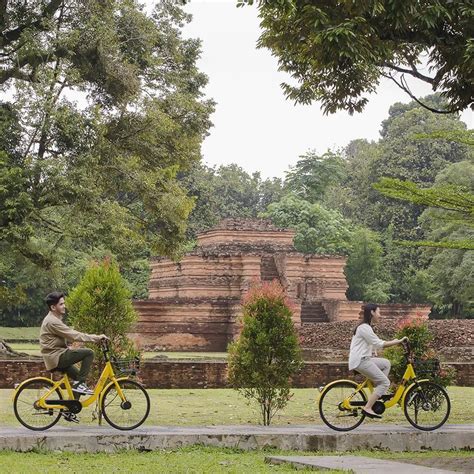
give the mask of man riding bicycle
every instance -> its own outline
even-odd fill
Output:
[[[62,320],[66,310],[64,294],[59,292],[54,292],[47,295],[46,301],[49,311],[42,323],[39,337],[41,352],[46,368],[51,371],[57,369],[66,373],[75,382],[71,383],[73,392],[79,395],[89,395],[93,393],[91,389],[87,386],[85,382],[91,368],[94,356],[94,352],[88,348],[69,349],[67,343],[72,341],[85,342],[99,342],[103,339],[108,339],[104,334],[98,335],[81,333],[67,326]],[[81,361],[80,371],[73,365]]]

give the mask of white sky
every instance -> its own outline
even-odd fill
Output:
[[[256,42],[260,32],[256,6],[236,8],[236,0],[192,0],[184,9],[193,15],[193,21],[185,27],[184,36],[202,38],[202,56],[197,66],[210,78],[205,93],[217,102],[216,110],[211,119],[214,124],[202,147],[203,161],[210,165],[237,163],[249,172],[260,171],[263,177],[284,176],[290,165],[294,165],[300,155],[311,149],[323,154],[328,148],[344,147],[351,139],[362,138],[378,140],[381,121],[387,118],[389,106],[396,102],[410,102],[409,98],[389,80],[382,82],[377,93],[372,95],[363,113],[352,116],[344,112],[324,117],[317,103],[310,106],[295,105],[284,97],[280,84],[288,77],[277,70],[277,60],[265,49],[256,49]],[[431,93],[430,87],[413,81],[412,89],[419,97]],[[473,111],[467,111],[461,116],[469,128],[473,127]]]

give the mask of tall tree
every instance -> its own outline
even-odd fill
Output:
[[[385,179],[376,185],[377,189],[385,194],[404,201],[414,202],[428,207],[420,217],[419,221],[429,240],[404,242],[410,245],[427,247],[424,254],[429,263],[426,272],[418,272],[417,276],[429,284],[428,292],[435,305],[435,312],[439,315],[463,316],[474,317],[474,305],[472,299],[474,292],[473,252],[474,248],[474,165],[472,161],[465,161],[451,165],[440,172],[433,187],[421,188],[412,182],[389,179]],[[415,286],[420,289],[420,280]]]
[[[381,78],[387,76],[415,100],[405,76],[430,84],[433,91],[441,92],[448,105],[440,109],[426,105],[431,111],[450,113],[462,110],[472,105],[474,98],[474,52],[472,41],[474,34],[474,7],[471,0],[446,1],[432,0],[421,2],[414,0],[338,1],[316,2],[309,0],[283,0],[275,1],[237,0],[238,5],[258,3],[263,32],[257,45],[267,47],[278,58],[280,70],[288,72],[297,81],[297,85],[283,84],[284,91],[289,98],[301,103],[320,101],[326,113],[333,113],[340,109],[353,113],[362,111],[368,101],[368,94],[375,92]]]
[[[265,216],[271,219],[275,225],[285,228],[293,228],[296,232],[294,240],[294,244],[297,250],[304,253],[331,254],[347,255],[350,251],[353,232],[352,224],[345,219],[338,211],[325,209],[321,204],[308,202],[291,195],[287,195],[278,202],[270,204]]]
[[[211,167],[201,164],[196,164],[193,168],[181,176],[181,182],[195,200],[195,206],[189,218],[188,235],[192,238],[197,233],[205,230],[215,225],[224,218],[233,217],[257,217],[259,213],[265,211],[268,205],[279,200],[284,192],[281,179],[277,178],[262,180],[260,173],[249,174],[239,166],[234,164]]]
[[[7,23],[0,45],[4,60],[4,88],[15,100],[7,102],[9,95],[5,94],[1,110],[0,127],[9,133],[1,140],[0,161],[0,235],[4,253],[14,254],[43,275],[44,286],[72,284],[63,267],[66,262],[69,268],[83,267],[87,258],[114,255],[120,264],[133,272],[150,253],[176,255],[185,241],[186,220],[192,208],[192,200],[176,178],[177,173],[187,169],[200,159],[200,145],[210,126],[209,118],[214,103],[203,98],[202,89],[208,80],[195,66],[201,50],[199,40],[182,39],[180,28],[190,17],[174,4],[162,1],[150,15],[133,0],[91,1],[53,1],[49,2],[7,2],[2,17]]]
[[[329,151],[320,156],[313,151],[310,151],[300,157],[296,164],[290,171],[286,173],[285,186],[292,192],[299,197],[312,203],[322,201],[330,188],[335,186],[341,182],[345,176],[345,164],[343,159],[335,153]]]

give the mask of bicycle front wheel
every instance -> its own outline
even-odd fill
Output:
[[[102,397],[101,410],[105,419],[112,427],[122,430],[130,430],[138,427],[145,421],[149,414],[150,408],[150,401],[149,396],[144,387],[136,381],[130,380],[120,380],[108,387]],[[124,396],[122,400],[117,388],[117,384]]]
[[[432,431],[442,426],[447,420],[450,413],[451,405],[449,397],[445,389],[441,386],[435,383],[427,381],[422,381],[411,387],[406,394],[404,404],[404,412],[407,419],[411,425],[418,429],[426,431]]]
[[[31,430],[40,431],[45,430],[55,425],[59,420],[61,416],[61,409],[47,409],[39,407],[37,402],[51,390],[54,384],[52,381],[41,379],[32,379],[21,386],[18,390],[14,397],[13,405],[15,417],[22,425]],[[57,389],[47,397],[48,401],[59,401],[63,399],[61,391]]]
[[[338,381],[323,390],[319,402],[319,412],[322,419],[325,424],[332,429],[338,431],[349,431],[354,429],[362,423],[365,417],[361,410],[362,406],[364,406],[367,400],[365,392],[361,390],[356,393],[357,383],[350,381]],[[351,402],[358,402],[359,408],[346,409],[342,406],[342,402],[347,398],[351,398]]]

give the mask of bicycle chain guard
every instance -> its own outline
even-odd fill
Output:
[[[68,411],[75,414],[79,413],[82,409],[82,405],[80,401],[76,400],[45,400],[44,404],[45,404],[46,408],[49,405],[53,405],[55,406],[60,405],[66,407]]]

